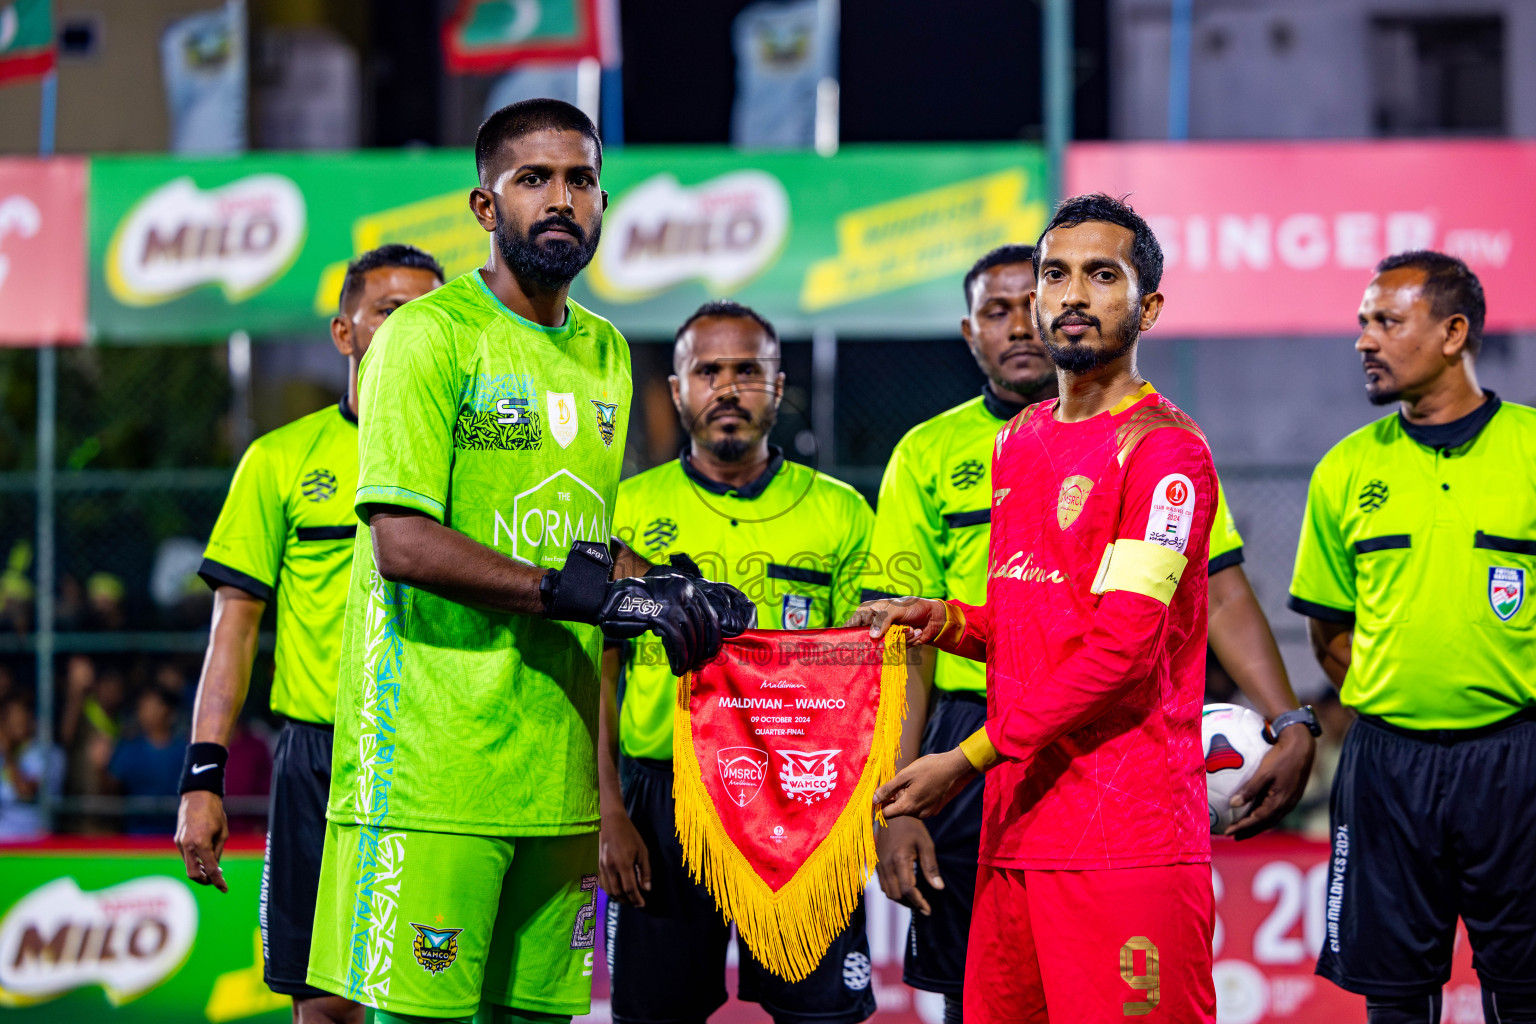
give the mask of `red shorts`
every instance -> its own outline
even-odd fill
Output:
[[[964,1001],[966,1024],[1123,1024],[1129,1018],[1172,1024],[1211,1024],[1215,1019],[1215,994],[1212,976],[1213,886],[1209,864],[1185,864],[1141,868],[1065,871],[979,867],[966,963]]]

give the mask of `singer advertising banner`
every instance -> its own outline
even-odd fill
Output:
[[[905,642],[900,630],[873,642],[863,628],[798,631],[751,631],[726,642],[718,659],[680,680],[674,724],[675,794],[679,835],[690,872],[703,883],[760,962],[791,981],[806,978],[848,921],[875,863],[872,803],[874,789],[893,775],[905,706]]]

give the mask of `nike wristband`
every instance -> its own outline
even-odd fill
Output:
[[[210,742],[193,742],[187,748],[178,793],[183,794],[195,791],[209,791],[223,797],[224,791],[225,768],[229,752],[223,745]]]
[[[606,545],[577,540],[570,549],[563,569],[549,571],[540,582],[540,594],[546,617],[556,620],[595,623],[606,599],[614,560]]]

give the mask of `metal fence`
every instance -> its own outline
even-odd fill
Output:
[[[64,777],[43,799],[59,828],[115,828],[123,815],[173,809],[174,798],[121,798],[105,775],[111,746],[137,732],[135,696],[152,687],[178,700],[178,735],[184,735],[206,639],[212,597],[194,573],[248,432],[248,399],[228,345],[197,348],[158,346],[50,351],[0,350],[0,556],[6,559],[0,583],[0,702],[35,700],[40,735],[52,735],[63,745]],[[969,353],[958,341],[837,343],[787,342],[782,363],[790,384],[774,439],[792,455],[857,486],[873,502],[889,450],[909,427],[976,394],[981,380]],[[1283,608],[1310,467],[1219,465],[1246,545],[1247,569],[1299,683],[1311,669],[1300,620]],[[671,346],[639,343],[634,350],[636,390],[625,472],[635,472],[674,457],[682,441],[667,389]],[[257,735],[275,723],[264,713],[271,669],[267,631],[245,718]],[[277,426],[276,402],[257,409]],[[252,795],[237,808],[259,812],[260,798]]]

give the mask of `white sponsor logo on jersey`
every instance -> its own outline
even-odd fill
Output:
[[[1196,501],[1196,492],[1190,479],[1186,475],[1174,473],[1163,477],[1154,488],[1144,537],[1145,541],[1167,547],[1183,554],[1187,547],[1193,526]]]
[[[568,447],[575,438],[578,431],[578,419],[573,393],[546,392],[547,420],[551,435],[562,448]]]

